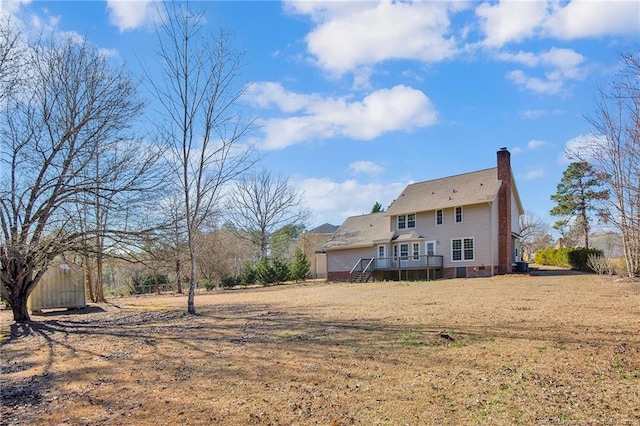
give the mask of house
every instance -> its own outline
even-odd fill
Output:
[[[310,278],[326,278],[327,274],[326,265],[326,254],[322,247],[327,240],[333,236],[333,233],[340,227],[327,223],[326,223],[303,233],[300,238],[301,247],[310,263]]]
[[[323,246],[327,257],[327,279],[335,281],[365,281],[371,279],[421,279],[484,276],[510,273],[520,266],[519,230],[519,217],[524,213],[511,168],[509,151],[504,147],[497,152],[497,167],[408,185],[386,212],[349,217]]]

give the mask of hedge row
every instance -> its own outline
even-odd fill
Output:
[[[603,252],[601,250],[580,248],[547,248],[536,251],[534,258],[535,263],[543,265],[549,265],[570,268],[576,270],[588,272],[594,272],[588,264],[588,259],[590,255],[603,256]]]

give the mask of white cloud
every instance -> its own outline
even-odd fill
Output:
[[[517,53],[501,52],[497,54],[497,58],[501,60],[518,63],[529,67],[544,66],[552,67],[562,70],[567,74],[572,75],[579,75],[577,71],[584,61],[584,56],[571,49],[563,48],[552,48],[539,54],[531,52],[520,51]]]
[[[531,180],[543,177],[547,174],[544,168],[540,167],[537,167],[533,168],[528,168],[525,173],[518,177],[524,180]]]
[[[339,225],[349,216],[370,213],[372,208],[376,201],[381,203],[385,209],[402,191],[408,183],[395,182],[387,183],[363,183],[353,179],[337,182],[327,178],[310,178],[301,181],[299,187],[304,193],[305,205],[316,215],[313,219],[317,223],[327,222]]]
[[[562,81],[557,80],[553,81],[536,77],[527,76],[522,70],[515,70],[507,73],[507,78],[522,88],[528,90],[538,93],[551,94],[559,94],[563,86]]]
[[[370,161],[357,161],[349,164],[349,169],[355,174],[378,174],[384,171],[383,167]]]
[[[526,119],[536,119],[541,117],[547,114],[547,110],[538,109],[536,110],[525,110],[520,112],[520,116]]]
[[[497,4],[484,3],[476,8],[475,12],[481,19],[481,26],[486,37],[482,43],[491,47],[500,47],[509,42],[516,41],[516,42],[535,35],[536,29],[544,22],[547,17],[547,3],[542,1],[503,1]]]
[[[546,142],[539,140],[537,140],[533,139],[535,140],[530,140],[527,144],[527,148],[533,150],[537,149],[541,147],[546,144]]]
[[[545,24],[545,33],[566,40],[590,37],[598,37],[608,35],[627,35],[640,33],[640,3],[632,0],[624,1],[608,1],[574,0],[564,5],[555,4],[551,16]]]
[[[251,84],[246,92],[246,98],[255,106],[264,109],[275,107],[286,113],[293,113],[304,109],[316,102],[322,101],[321,97],[317,95],[307,95],[294,93],[286,90],[281,84],[273,82],[260,82]]]
[[[121,32],[134,29],[148,25],[160,16],[160,10],[157,6],[159,0],[107,0],[107,7],[109,14],[110,22],[114,25],[118,27]]]
[[[539,109],[535,110],[522,110],[519,114],[522,118],[529,119],[536,119],[546,115],[550,115],[551,114],[556,115],[560,115],[565,113],[565,111],[560,109],[552,110],[546,110]]]
[[[514,54],[506,52],[500,52],[496,58],[506,61],[516,62],[529,67],[541,67],[548,70],[541,76],[537,77],[529,75],[522,70],[515,70],[508,73],[507,78],[515,83],[522,88],[539,93],[554,94],[561,93],[567,81],[584,79],[585,73],[583,66],[585,60],[584,56],[571,49],[559,48],[552,48],[547,51],[537,54],[521,51]]]
[[[483,3],[474,10],[480,18],[481,29],[485,37],[481,44],[489,47],[500,48],[506,44],[536,37],[551,37],[568,40],[581,38],[638,34],[640,30],[640,4],[636,1],[611,1],[573,0],[568,2],[550,1],[502,1],[498,3]]]
[[[536,150],[546,144],[546,143],[547,142],[539,140],[533,139],[528,142],[524,148],[520,147],[515,147],[512,151],[513,154],[518,154],[522,153],[526,151]]]
[[[348,98],[324,98],[317,94],[303,95],[287,91],[277,83],[254,83],[247,94],[246,101],[259,108],[277,108],[288,116],[262,119],[261,124],[264,135],[263,140],[257,144],[265,149],[279,149],[312,139],[324,139],[342,136],[362,140],[371,140],[387,132],[396,131],[406,131],[434,124],[437,119],[437,113],[430,100],[423,92],[400,84],[390,89],[381,89],[373,92],[359,101],[352,101]]]
[[[27,5],[31,3],[31,0],[0,0],[0,17],[9,16],[16,14],[23,5]]]
[[[293,13],[309,15],[318,25],[306,38],[309,52],[321,68],[339,75],[388,60],[399,59],[411,59],[426,62],[437,62],[453,56],[457,50],[455,38],[450,34],[449,12],[458,10],[461,5],[444,2],[400,2],[382,1],[377,3],[369,2],[287,2],[285,9]]]
[[[583,135],[580,135],[566,142],[564,151],[558,156],[558,163],[563,164],[568,164],[574,161],[588,161],[593,158],[599,147],[603,146],[604,140],[604,136],[593,134],[587,134]]]

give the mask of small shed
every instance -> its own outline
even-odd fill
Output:
[[[67,262],[53,263],[43,275],[40,281],[27,300],[27,307],[32,312],[38,312],[44,309],[75,308],[82,308],[86,306],[86,298],[84,278],[84,270],[80,266]]]

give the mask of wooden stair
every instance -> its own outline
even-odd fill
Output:
[[[351,282],[361,283],[368,282],[372,275],[372,273],[370,272],[354,272],[352,277],[351,278]]]

